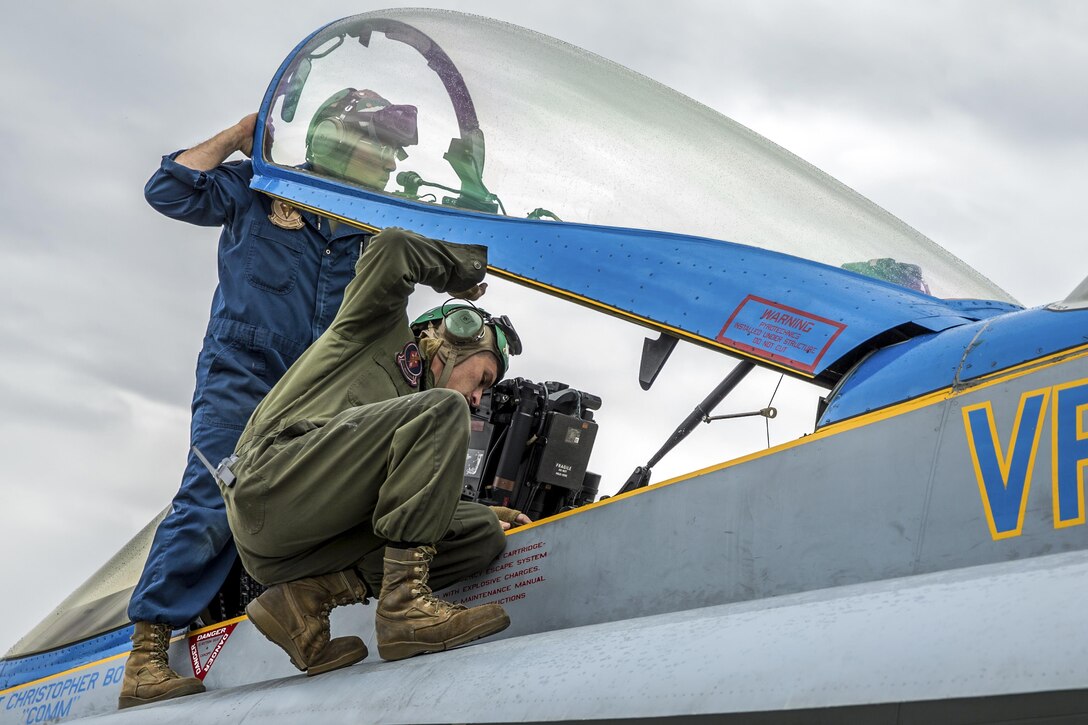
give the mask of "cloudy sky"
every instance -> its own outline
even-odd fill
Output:
[[[0,544],[5,555],[0,620],[0,650],[6,650],[168,503],[177,486],[186,451],[193,369],[214,284],[216,232],[161,218],[144,203],[141,188],[162,154],[201,141],[255,108],[281,59],[305,34],[331,19],[388,6],[381,3],[313,0],[303,3],[189,1],[181,13],[156,3],[70,1],[15,4],[4,12],[9,33],[0,51],[1,134],[4,184],[0,200],[0,287],[3,303],[0,367]],[[1084,212],[1088,170],[1088,4],[1076,2],[778,2],[769,0],[608,4],[581,2],[480,2],[432,3],[512,22],[566,40],[667,84],[766,136],[844,182],[968,262],[1029,307],[1064,298],[1088,273]],[[605,475],[602,493],[614,490],[731,367],[727,357],[682,345],[649,395],[635,383],[643,331],[499,284],[489,292],[489,306],[511,312],[530,348],[547,336],[557,315],[580,327],[585,369],[562,366],[568,382],[605,398],[593,468]],[[705,425],[654,471],[659,480],[767,445],[762,421]],[[787,380],[775,401],[784,412],[769,428],[772,445],[811,430],[812,391]],[[758,408],[767,403],[779,376],[754,374],[720,412]],[[557,377],[543,351],[518,372],[538,379]]]

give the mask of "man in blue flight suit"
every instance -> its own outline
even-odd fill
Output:
[[[257,114],[252,114],[194,148],[168,155],[144,188],[148,203],[167,216],[201,226],[222,226],[218,254],[219,283],[213,295],[210,320],[198,360],[192,409],[191,442],[213,463],[231,454],[254,408],[307,347],[323,333],[335,316],[369,235],[251,190],[252,161],[223,162],[236,151],[251,156]],[[204,691],[200,679],[180,676],[169,667],[167,652],[172,630],[189,625],[219,591],[237,557],[218,484],[191,451],[180,488],[156,533],[142,575],[131,597],[128,613],[135,626],[132,651],[127,661],[118,706],[122,708]],[[391,104],[373,91],[346,89],[330,97],[313,116],[307,136],[307,169],[376,190],[383,190],[398,158],[404,158],[404,146],[417,143],[416,107]]]

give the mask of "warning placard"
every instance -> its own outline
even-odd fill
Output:
[[[203,680],[218,656],[230,635],[238,624],[232,623],[207,631],[194,634],[189,637],[190,659],[194,674],[198,678]]]
[[[762,358],[774,361],[796,370],[811,373],[836,338],[847,326],[807,312],[749,295],[732,314],[716,338],[719,341]]]

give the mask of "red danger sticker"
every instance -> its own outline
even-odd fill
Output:
[[[762,358],[776,362],[796,370],[811,373],[815,371],[821,359],[846,325],[807,312],[749,295],[732,314],[716,338],[720,342]]]
[[[189,645],[190,659],[194,674],[198,678],[203,680],[218,656],[230,635],[238,624],[232,623],[204,632],[195,634],[189,637]]]

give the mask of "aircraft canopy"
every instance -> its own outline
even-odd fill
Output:
[[[373,192],[479,212],[671,232],[734,242],[841,267],[939,297],[1014,301],[1008,294],[929,239],[826,174],[749,129],[671,89],[591,53],[533,31],[476,16],[434,10],[385,10],[336,21],[312,35],[286,60],[270,87],[264,109],[268,126],[258,170],[266,165],[356,187],[364,197]]]

